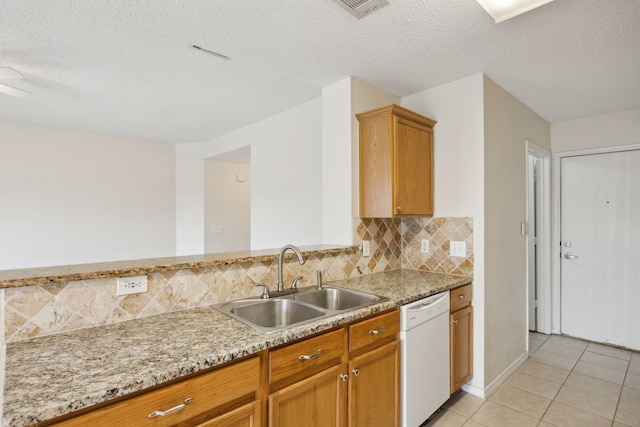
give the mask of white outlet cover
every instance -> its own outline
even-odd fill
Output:
[[[370,241],[367,240],[363,240],[362,243],[362,256],[365,257],[369,257],[370,255]]]
[[[121,277],[117,278],[117,296],[134,294],[147,292],[148,288],[148,282],[147,275],[138,275],[140,276]]]
[[[422,239],[421,242],[421,252],[424,253],[428,253],[429,251],[429,240],[427,239]]]
[[[466,242],[464,241],[450,241],[450,256],[455,257],[466,257]]]

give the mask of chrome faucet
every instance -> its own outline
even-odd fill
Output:
[[[302,257],[300,250],[295,246],[291,245],[285,245],[280,251],[278,261],[278,275],[277,292],[284,292],[283,273],[283,257],[286,251],[289,250],[293,251],[297,255],[300,266],[301,264],[302,266],[305,262]],[[294,282],[291,288],[295,289],[295,285],[299,277],[294,280]]]

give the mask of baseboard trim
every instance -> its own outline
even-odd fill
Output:
[[[518,369],[528,358],[528,353],[524,352],[513,362],[485,388],[480,388],[467,383],[462,386],[462,390],[469,393],[482,398],[487,398],[493,394],[506,380],[510,375]]]

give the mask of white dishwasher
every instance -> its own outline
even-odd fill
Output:
[[[402,427],[418,427],[434,413],[450,396],[449,321],[450,300],[449,290],[414,302],[401,307],[401,347],[402,369],[401,385],[402,419]]]

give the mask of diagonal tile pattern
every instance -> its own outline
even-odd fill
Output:
[[[153,273],[148,275],[148,292],[143,294],[116,296],[116,278],[87,280],[59,284],[5,289],[5,341],[10,342],[82,328],[102,325],[169,312],[210,305],[216,302],[260,294],[254,284],[264,283],[274,287],[277,281],[277,259],[270,262],[248,262],[204,268]],[[302,266],[292,260],[286,261],[285,280],[288,284],[295,276],[302,275],[301,287],[315,284],[315,270],[322,270],[325,281],[338,280],[402,267],[457,274],[472,275],[472,220],[467,218],[380,219],[354,218],[354,242],[370,240],[371,256],[365,257],[353,252],[308,256]],[[468,258],[451,258],[447,254],[449,239],[467,241]],[[432,239],[432,252],[418,255],[414,263],[404,253],[411,253],[422,238]]]
[[[433,417],[423,427],[508,427],[521,426],[554,427],[640,427],[640,390],[637,385],[640,374],[640,353],[572,338],[530,333],[530,358],[513,373],[495,393],[485,400],[461,391],[453,395]]]

